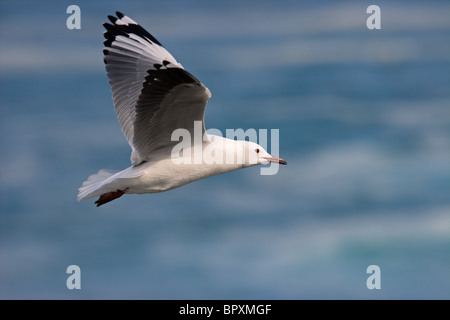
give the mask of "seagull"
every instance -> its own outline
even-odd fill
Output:
[[[216,135],[207,135],[204,124],[204,112],[211,93],[198,79],[184,69],[157,39],[133,20],[120,12],[116,12],[117,17],[107,16],[111,23],[104,23],[104,61],[111,88],[114,106],[122,130],[131,148],[131,166],[122,171],[102,170],[88,177],[79,189],[77,201],[99,197],[95,203],[97,207],[116,199],[125,194],[142,194],[168,191],[207,177],[220,174],[255,165],[272,163],[287,164],[283,159],[271,155],[259,145],[250,141],[229,139]],[[194,138],[186,141],[183,135],[184,148],[180,148],[180,141],[173,138],[173,133],[180,129]],[[205,152],[216,159],[227,161],[203,161]]]

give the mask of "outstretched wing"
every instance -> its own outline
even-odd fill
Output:
[[[117,17],[108,16],[111,23],[105,23],[104,60],[113,95],[113,100],[120,125],[132,149],[131,161],[136,165],[151,158],[151,154],[156,150],[176,144],[176,141],[171,141],[172,132],[176,129],[181,128],[188,129],[193,137],[194,121],[204,121],[204,113],[207,101],[211,96],[209,90],[200,83],[195,77],[185,70],[163,46],[159,41],[134,21],[120,12],[116,12]],[[203,135],[205,130],[203,125]]]

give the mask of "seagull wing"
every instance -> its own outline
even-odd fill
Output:
[[[121,128],[132,149],[131,162],[136,165],[151,158],[153,151],[175,145],[178,141],[171,141],[171,137],[174,130],[181,128],[189,130],[192,138],[194,129],[194,121],[204,121],[204,113],[207,101],[211,96],[209,90],[179,64],[175,59],[162,45],[159,41],[133,20],[119,12],[115,12],[118,17],[108,16],[111,23],[105,23],[104,60],[113,96],[114,105]],[[205,134],[204,124],[201,133]]]

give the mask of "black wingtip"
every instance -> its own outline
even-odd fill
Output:
[[[126,16],[117,10],[116,14],[118,17],[118,19],[113,16],[108,16],[109,20],[114,24],[106,23],[102,24],[108,32],[104,32],[104,36],[107,40],[104,42],[105,46],[110,46],[115,39],[116,35],[121,35],[129,37],[129,34],[135,34],[143,38],[147,38],[148,42],[154,43],[162,47],[164,46],[152,35],[138,24],[134,23],[120,24],[121,25],[116,24],[117,20],[122,18]]]
[[[109,15],[107,16],[110,21],[114,24],[115,24],[115,23],[118,19],[116,17]]]

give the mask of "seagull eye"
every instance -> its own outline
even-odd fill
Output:
[[[256,151],[257,155],[260,151],[258,148],[254,150]]]

